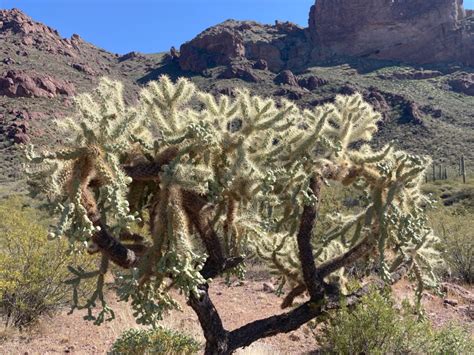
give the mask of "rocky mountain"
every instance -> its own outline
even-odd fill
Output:
[[[397,145],[418,153],[429,154],[445,164],[455,164],[462,153],[470,161],[474,160],[474,77],[472,46],[474,13],[463,9],[461,0],[431,0],[432,6],[424,6],[422,0],[317,0],[310,12],[309,27],[303,28],[288,22],[276,22],[273,26],[254,22],[229,20],[205,30],[177,50],[173,47],[169,53],[147,54],[132,52],[121,56],[96,47],[75,34],[70,38],[61,38],[57,31],[30,18],[19,10],[0,10],[0,160],[0,195],[12,189],[21,188],[21,152],[24,142],[47,146],[62,144],[62,138],[56,134],[52,120],[72,113],[73,96],[94,88],[99,77],[107,76],[125,83],[127,101],[133,102],[136,92],[141,86],[163,74],[173,77],[187,76],[203,89],[216,94],[232,95],[237,87],[244,86],[260,95],[291,99],[306,108],[332,101],[336,94],[362,93],[384,116],[376,142],[380,145],[392,139]]]
[[[225,65],[235,60],[266,61],[270,70],[277,72],[283,69],[298,70],[341,55],[388,60],[395,60],[413,64],[442,63],[456,63],[468,66],[474,66],[474,17],[471,11],[465,11],[462,0],[317,0],[310,10],[307,29],[287,22],[276,22],[274,26],[264,25],[253,22],[240,22],[230,20],[206,30],[190,41],[181,46],[180,64],[182,69],[198,72],[217,65]]]

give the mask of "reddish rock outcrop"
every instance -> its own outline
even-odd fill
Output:
[[[85,64],[77,63],[72,63],[71,66],[73,68],[80,72],[81,72],[88,75],[96,75],[96,73],[92,68]]]
[[[16,36],[20,38],[19,43],[26,48],[33,47],[39,50],[71,57],[75,57],[80,50],[80,46],[84,43],[78,35],[74,35],[69,39],[63,39],[55,29],[38,22],[34,21],[28,16],[18,9],[0,10],[0,37],[8,37]]]
[[[10,70],[2,75],[0,78],[0,95],[4,95],[10,97],[54,97],[59,95],[72,96],[74,95],[75,91],[73,84],[59,80],[47,75],[34,72],[16,71]]]
[[[288,70],[284,70],[277,75],[274,80],[275,83],[281,85],[287,85],[295,87],[299,87],[298,81],[292,71]]]
[[[245,59],[253,61],[264,60],[270,70],[277,72],[285,68],[301,67],[306,63],[309,56],[310,49],[303,29],[289,22],[277,22],[274,26],[261,24],[250,21],[239,21],[229,20],[206,30],[190,41],[181,46],[179,62],[182,69],[197,72],[201,72],[208,68],[220,65],[227,65],[232,61]]]
[[[18,9],[14,9],[10,10],[0,10],[0,30],[3,31],[11,30],[14,33],[19,33],[25,35],[36,33],[40,33],[44,34],[48,36],[59,36],[58,32],[50,27],[40,23],[34,21]]]
[[[211,67],[218,65],[226,65],[235,59],[240,59],[245,57],[245,50],[241,34],[231,26],[226,26],[225,23],[208,29],[199,35],[193,40],[182,45],[180,49],[180,55],[179,62],[182,69],[192,71],[199,72]]]
[[[385,120],[388,116],[388,114],[391,109],[384,96],[384,95],[375,88],[371,87],[368,91],[364,93],[364,99],[372,105],[374,109],[380,113],[381,113]]]
[[[29,126],[27,122],[23,121],[19,121],[17,122],[13,122],[7,126],[6,130],[5,131],[7,138],[12,141],[16,144],[25,144],[29,142],[30,141],[30,137],[28,135]]]
[[[309,25],[310,37],[314,46],[313,58],[324,58],[336,55],[349,55],[420,63],[460,61],[467,65],[474,65],[474,37],[471,29],[464,25],[465,13],[462,4],[462,0],[358,0],[317,0],[310,12]]]
[[[239,21],[229,20],[205,30],[192,40],[181,46],[179,61],[182,70],[202,72],[211,67],[230,64],[234,60],[266,61],[269,70],[276,72],[286,69],[299,70],[315,60],[327,59],[340,55],[358,56],[417,63],[456,62],[468,65],[474,65],[474,19],[471,12],[465,11],[460,0],[317,0],[310,12],[309,28],[304,29],[288,22],[277,22],[272,26],[249,21]],[[422,79],[431,74],[420,72]]]
[[[329,82],[326,80],[313,75],[307,77],[305,77],[298,80],[298,85],[309,90],[314,90],[319,87],[327,84]]]
[[[236,78],[241,79],[248,82],[253,82],[255,83],[261,81],[257,74],[252,70],[251,66],[246,63],[230,63],[226,68],[219,76],[218,78],[223,79],[229,79]]]
[[[117,61],[122,62],[133,59],[144,59],[145,57],[141,53],[134,51],[127,53],[119,57]]]

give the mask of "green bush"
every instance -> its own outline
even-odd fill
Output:
[[[452,325],[437,331],[433,329],[427,321],[419,321],[414,309],[407,302],[403,302],[401,310],[397,310],[392,299],[387,295],[383,295],[373,292],[363,298],[361,303],[351,310],[345,307],[338,311],[327,323],[323,329],[322,335],[318,336],[318,340],[323,347],[323,353],[348,354],[383,354],[418,353],[441,354],[469,354],[473,349],[474,342],[470,337],[469,333],[456,326]]]
[[[126,331],[116,340],[111,349],[110,354],[119,355],[164,354],[193,354],[198,352],[201,346],[197,341],[190,337],[179,332],[161,327],[154,329],[130,329]]]
[[[36,209],[28,206],[25,198],[19,197],[12,197],[0,201],[0,319],[4,320],[6,326],[12,326],[21,327],[33,322],[42,314],[51,311],[64,304],[71,298],[69,287],[62,282],[70,276],[66,266],[78,262],[91,264],[90,257],[70,255],[67,251],[68,247],[67,242],[62,240],[48,241],[47,225],[48,219]]]
[[[466,328],[455,324],[451,324],[438,331],[434,334],[434,340],[432,346],[432,353],[441,354],[474,354],[474,340],[469,332]]]
[[[468,283],[474,283],[474,231],[471,224],[474,218],[474,214],[468,210],[463,208],[450,208],[441,207],[431,212],[430,217],[431,222],[436,234],[440,236],[441,242],[440,248],[449,268],[449,272],[450,276]]]

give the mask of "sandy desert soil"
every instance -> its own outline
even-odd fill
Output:
[[[115,340],[124,330],[136,326],[130,309],[127,304],[115,302],[111,293],[111,303],[116,313],[116,319],[101,326],[95,326],[82,319],[83,314],[77,311],[71,315],[67,315],[67,310],[63,310],[53,317],[45,317],[32,329],[21,333],[10,330],[3,330],[4,339],[0,341],[0,354],[19,354],[23,355],[42,354],[106,354]],[[235,282],[229,288],[222,279],[216,279],[211,286],[211,296],[220,313],[226,329],[233,329],[253,320],[282,312],[279,306],[281,300],[273,293],[264,291],[263,284],[269,280],[255,272],[244,282]],[[441,326],[452,321],[462,322],[474,333],[474,296],[472,287],[466,293],[448,285],[449,291],[447,297],[458,302],[455,307],[445,304],[444,299],[425,292],[423,302],[428,316],[435,326]],[[242,354],[309,354],[318,348],[311,329],[307,326],[303,326],[296,331],[261,340],[238,353]],[[203,342],[197,318],[181,297],[183,312],[171,312],[164,321],[164,325],[184,331]],[[413,296],[413,288],[408,281],[403,281],[394,287],[394,295],[399,300]]]

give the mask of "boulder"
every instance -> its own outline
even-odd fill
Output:
[[[298,82],[299,86],[300,86],[307,89],[311,91],[316,89],[317,88],[327,84],[329,82],[326,80],[313,75],[299,79]]]
[[[449,305],[454,307],[458,305],[458,300],[451,298],[445,298],[443,301],[443,302],[445,305]]]
[[[70,83],[56,79],[49,75],[23,71],[9,70],[0,77],[0,95],[4,95],[10,97],[55,97],[59,95],[72,96],[75,94],[75,89],[72,83]]]
[[[410,101],[408,101],[403,112],[403,116],[401,121],[399,122],[402,123],[411,123],[416,125],[420,125],[423,124],[423,114],[420,108],[417,103]]]
[[[71,66],[73,68],[80,72],[81,72],[88,75],[96,75],[96,73],[92,68],[85,64],[77,63],[72,63]]]
[[[183,44],[180,49],[180,55],[179,62],[181,69],[196,72],[201,72],[215,66],[226,65],[237,60],[246,60],[258,62],[262,59],[270,71],[278,72],[286,68],[291,68],[304,65],[308,61],[310,50],[304,29],[294,24],[287,22],[277,22],[274,26],[261,24],[251,21],[241,21],[229,20],[205,30],[192,40]],[[256,65],[263,65],[263,61]]]
[[[263,285],[262,289],[264,292],[271,293],[275,292],[275,288],[274,285],[268,282],[264,282],[266,283],[263,283]]]
[[[226,68],[218,77],[220,79],[230,79],[235,78],[244,80],[244,81],[257,83],[261,80],[255,73],[249,65],[241,63],[230,63]]]
[[[0,133],[4,133],[7,138],[16,144],[24,144],[29,143],[30,139],[28,135],[29,126],[26,121],[14,121],[9,124],[5,129],[2,128]]]
[[[287,85],[295,87],[299,87],[298,81],[292,71],[288,70],[284,70],[281,72],[275,77],[274,82],[279,85]]]
[[[127,53],[119,57],[118,56],[118,61],[121,62],[122,62],[133,59],[142,59],[145,57],[141,53],[134,51],[131,52]]]

